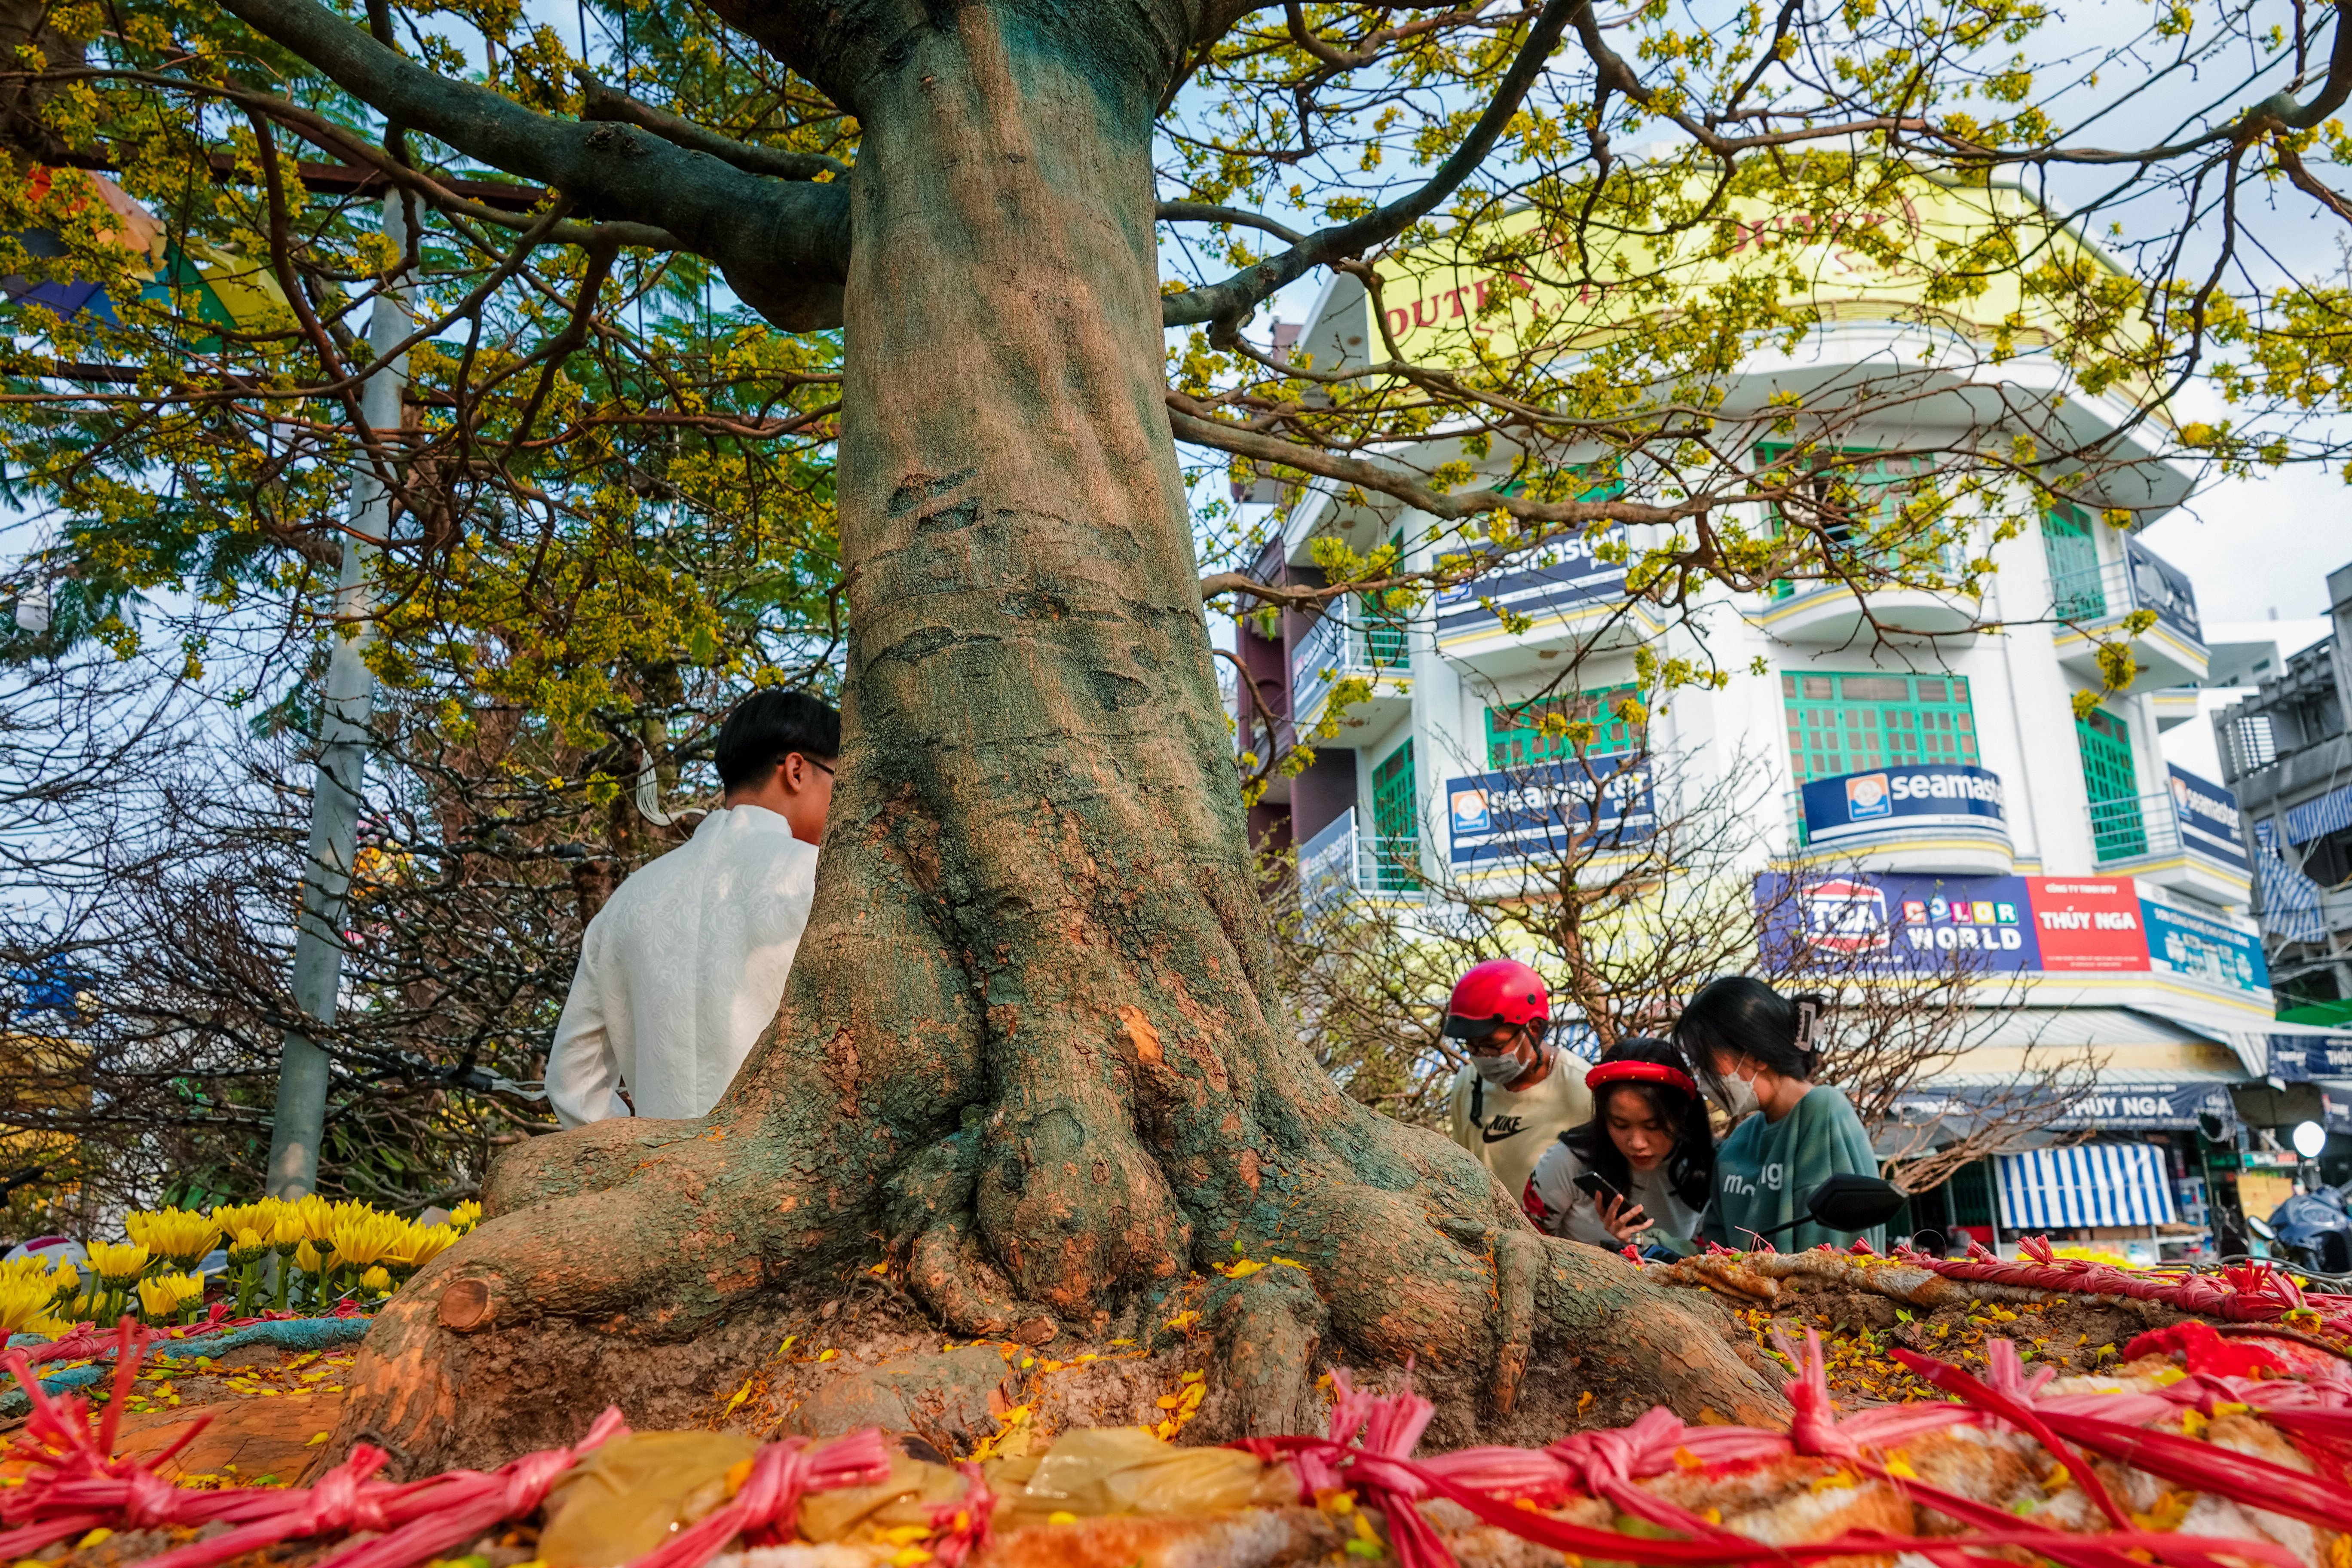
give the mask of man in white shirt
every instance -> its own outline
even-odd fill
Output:
[[[710,1110],[777,1010],[807,919],[840,742],[839,712],[807,692],[766,690],[751,695],[731,712],[717,740],[715,760],[725,792],[723,807],[704,817],[689,840],[628,876],[591,922],[549,1058],[545,1086],[559,1120],[566,1129],[616,1116],[692,1118]]]

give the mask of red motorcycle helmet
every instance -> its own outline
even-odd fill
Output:
[[[1538,1037],[1549,1024],[1549,992],[1533,968],[1514,960],[1500,959],[1481,963],[1465,973],[1452,991],[1444,1033],[1450,1038],[1477,1038],[1503,1026],[1537,1025]]]

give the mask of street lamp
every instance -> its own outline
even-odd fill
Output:
[[[2316,1160],[2324,1150],[2327,1135],[2324,1127],[2316,1121],[2305,1121],[2297,1124],[2292,1131],[2291,1140],[2295,1152],[2305,1160]]]

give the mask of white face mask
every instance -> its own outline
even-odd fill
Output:
[[[1729,1118],[1736,1121],[1760,1110],[1760,1101],[1755,1090],[1752,1075],[1748,1079],[1725,1076],[1713,1085],[1717,1101]]]
[[[1470,1061],[1475,1072],[1487,1084],[1496,1087],[1505,1087],[1528,1072],[1528,1065],[1514,1051],[1489,1056],[1471,1056]]]

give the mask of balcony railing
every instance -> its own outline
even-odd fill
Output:
[[[1329,607],[1299,641],[1292,658],[1292,714],[1303,724],[1310,721],[1333,684],[1349,677],[1370,678],[1404,669],[1411,662],[1406,625],[1401,620],[1369,615],[1360,605],[1345,604]]]
[[[1931,572],[1945,584],[1942,592],[1955,592],[1965,574],[1969,553],[1962,542],[1950,540],[1930,552],[1916,546],[1895,546],[1874,552],[1854,551],[1846,553],[1842,563],[1857,574],[1882,573],[1912,580]],[[1852,591],[1843,580],[1778,579],[1771,584],[1769,596],[1776,603],[1819,593]],[[1894,592],[1895,584],[1864,581],[1864,587],[1872,593]]]
[[[1325,827],[1298,850],[1298,872],[1302,896],[1310,903],[1321,903],[1352,891],[1391,898],[1414,898],[1422,892],[1420,844],[1417,837],[1387,837],[1358,834],[1355,811],[1351,808]]]
[[[2076,625],[2117,619],[2136,610],[2153,610],[2158,622],[2194,643],[2202,644],[2201,624],[2191,586],[2186,575],[2134,538],[2126,537],[2124,559],[2053,575],[2053,614],[2062,621]]]
[[[2102,865],[2141,857],[2194,853],[2243,876],[2248,867],[2241,848],[2222,837],[2212,826],[2186,814],[2175,793],[2162,792],[2090,804],[2089,813],[2096,861]]]

